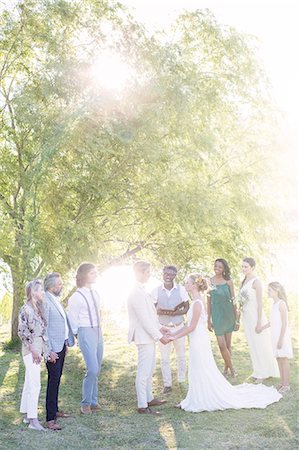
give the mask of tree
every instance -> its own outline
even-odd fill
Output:
[[[187,268],[197,263],[206,268],[214,255],[224,255],[236,263],[240,255],[256,248],[266,239],[265,226],[269,220],[265,208],[260,206],[257,198],[258,180],[265,163],[261,153],[268,150],[262,124],[264,118],[263,79],[247,39],[234,31],[220,26],[209,12],[197,12],[183,15],[176,24],[177,38],[170,43],[151,37],[117,4],[106,1],[30,1],[18,2],[16,9],[3,13],[1,27],[1,74],[0,83],[2,131],[0,135],[2,175],[0,197],[0,255],[11,269],[14,294],[12,324],[12,337],[17,333],[17,315],[26,280],[40,275],[50,268],[66,273],[84,259],[96,260],[103,267],[120,258],[130,257],[140,251],[161,262],[172,260]],[[90,69],[101,49],[112,48],[128,61],[135,72],[123,93],[111,92],[92,80]],[[260,236],[252,244],[252,235]]]

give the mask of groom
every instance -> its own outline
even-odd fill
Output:
[[[130,344],[133,340],[137,346],[138,354],[138,362],[135,383],[138,405],[138,413],[158,415],[160,413],[153,410],[149,407],[165,404],[165,400],[154,399],[152,393],[152,377],[155,366],[155,356],[156,342],[159,341],[166,345],[170,340],[162,333],[166,332],[159,323],[154,305],[149,295],[144,289],[144,285],[150,277],[151,273],[151,267],[149,263],[145,261],[137,261],[133,267],[136,279],[136,284],[128,299],[129,329],[128,339]]]

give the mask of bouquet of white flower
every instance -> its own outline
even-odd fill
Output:
[[[244,306],[249,300],[249,295],[247,291],[245,290],[241,290],[239,294],[236,297],[234,303],[234,304],[239,306],[237,307],[242,311]]]

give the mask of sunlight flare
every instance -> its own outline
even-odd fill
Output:
[[[132,68],[122,59],[120,55],[111,51],[106,50],[97,57],[91,68],[91,76],[94,82],[99,84],[107,89],[115,90],[119,91],[125,88],[133,74]]]

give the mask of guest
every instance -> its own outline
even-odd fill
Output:
[[[252,378],[254,378],[256,383],[260,383],[265,379],[269,377],[279,377],[278,365],[273,355],[269,330],[265,330],[262,326],[266,324],[266,318],[263,311],[262,298],[262,284],[255,274],[255,270],[256,264],[253,258],[244,258],[242,265],[242,270],[245,276],[242,282],[240,292],[240,296],[246,299],[242,309],[243,322],[244,330],[248,345],[253,369]]]
[[[43,299],[44,293],[41,280],[33,280],[28,283],[26,287],[26,293],[27,303],[20,309],[19,318],[18,334],[22,342],[22,352],[25,369],[25,380],[21,399],[20,412],[24,414],[23,423],[29,423],[29,428],[38,431],[45,431],[38,419],[38,402],[40,390],[40,365],[43,357],[47,359],[49,352],[46,329],[47,322],[45,317]]]
[[[288,306],[286,293],[282,285],[278,282],[271,282],[268,286],[268,296],[273,299],[273,302],[270,319],[270,323],[266,324],[261,328],[265,329],[271,326],[270,330],[271,332],[272,343],[274,356],[276,357],[279,369],[281,384],[278,386],[278,390],[282,395],[290,391],[289,380],[289,359],[293,358],[293,354],[290,331],[288,325]]]
[[[163,284],[154,289],[151,294],[155,301],[156,305],[159,322],[164,328],[168,328],[169,331],[174,329],[178,330],[184,326],[184,316],[187,312],[189,308],[189,297],[184,287],[174,282],[177,274],[177,267],[170,265],[163,267]],[[166,345],[159,343],[161,358],[161,368],[164,386],[163,394],[172,391],[172,379],[170,363],[170,358],[172,347],[175,348],[177,360],[177,377],[179,383],[184,383],[186,375],[186,366],[185,337],[184,337]]]
[[[235,298],[233,281],[231,279],[229,265],[225,259],[215,259],[214,268],[215,275],[210,280],[211,284],[211,288],[207,295],[208,330],[212,331],[214,329],[218,344],[224,363],[224,374],[226,377],[229,373],[233,377],[237,376],[233,367],[231,357],[231,346],[232,332],[239,329],[239,322],[237,318],[237,311],[233,304],[234,298]]]
[[[159,415],[159,412],[151,409],[152,406],[158,406],[166,403],[166,401],[153,398],[152,390],[152,378],[155,367],[155,353],[156,347],[155,342],[159,341],[166,345],[169,341],[164,335],[168,330],[162,327],[159,323],[154,305],[150,295],[145,292],[144,285],[149,279],[151,274],[151,267],[149,263],[145,261],[137,261],[133,267],[136,279],[136,284],[133,289],[128,298],[129,329],[128,338],[129,343],[134,342],[137,347],[138,353],[138,358],[137,371],[135,383],[138,405],[138,414],[144,414]]]
[[[61,426],[57,422],[57,418],[67,418],[71,416],[58,408],[58,399],[60,383],[62,374],[67,347],[74,345],[74,339],[69,325],[67,316],[61,303],[60,297],[63,287],[63,282],[59,272],[53,272],[46,275],[44,283],[46,306],[47,330],[50,352],[50,356],[47,362],[48,379],[46,397],[46,422],[49,429],[55,431],[61,430]]]
[[[273,387],[269,387],[262,384],[256,385],[247,383],[236,386],[232,386],[223,375],[219,371],[215,362],[211,348],[210,337],[206,328],[207,317],[205,307],[203,293],[207,288],[207,282],[199,273],[189,274],[186,280],[185,285],[187,292],[191,293],[192,303],[187,315],[188,319],[188,325],[173,334],[169,339],[177,339],[183,336],[189,335],[190,339],[189,358],[189,371],[188,375],[189,385],[187,396],[176,406],[186,411],[196,412],[248,408],[263,408],[281,399],[281,395]]]
[[[73,333],[78,337],[79,346],[84,358],[86,366],[86,372],[82,386],[82,392],[81,413],[87,415],[100,409],[98,402],[98,378],[101,368],[103,353],[103,342],[100,319],[100,301],[98,293],[92,287],[96,281],[98,274],[95,265],[90,263],[82,263],[77,270],[76,279],[77,290],[70,298],[68,304],[68,314]]]

